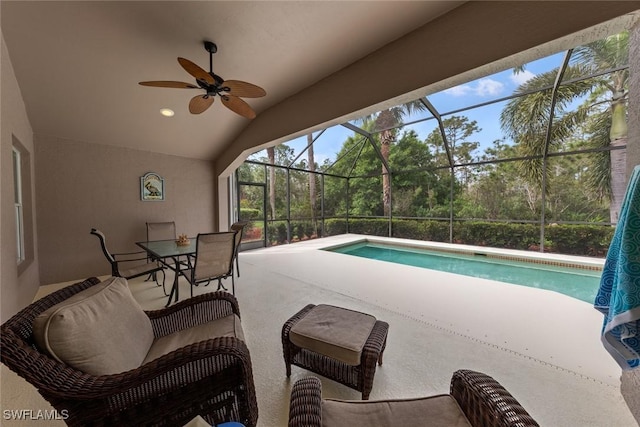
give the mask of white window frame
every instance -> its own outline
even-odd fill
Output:
[[[24,230],[24,212],[23,205],[22,178],[21,155],[20,151],[16,147],[12,147],[13,154],[14,184],[14,195],[16,238],[17,264],[22,263],[25,259]]]

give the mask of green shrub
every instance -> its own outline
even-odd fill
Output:
[[[531,223],[503,223],[476,221],[454,222],[453,233],[453,243],[490,247],[537,251],[540,247],[540,225]],[[545,226],[545,251],[575,255],[604,257],[614,233],[614,227],[595,225],[579,225],[564,224]],[[392,237],[428,241],[449,242],[449,225],[447,221],[401,219],[392,221]],[[348,219],[349,233],[377,236],[388,236],[388,220],[383,218],[365,219]],[[327,236],[345,233],[347,222],[343,219],[330,219],[325,221],[325,232]]]
[[[579,255],[597,256],[602,257],[606,255],[606,252],[613,236],[615,228],[607,226],[573,225],[561,224],[563,225],[550,225],[545,228],[545,237],[552,242],[552,249],[560,253]]]
[[[346,226],[346,220],[340,219],[331,218],[324,221],[324,236],[330,236],[342,234],[345,234],[347,229]]]
[[[240,210],[240,217],[244,220],[249,220],[258,219],[262,217],[261,210],[259,209],[247,208],[241,207]]]
[[[287,225],[285,221],[275,222],[268,223],[267,228],[267,239],[270,245],[287,243]]]

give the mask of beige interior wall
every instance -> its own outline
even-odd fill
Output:
[[[33,154],[34,148],[32,129],[27,116],[26,110],[3,37],[0,35],[1,41],[0,64],[0,89],[1,93],[0,114],[0,179],[1,187],[0,234],[0,263],[1,269],[0,292],[0,319],[3,323],[20,308],[30,302],[35,294],[39,285],[39,268],[37,250],[37,235],[31,235],[32,243],[35,252],[33,261],[19,272],[17,263],[16,246],[16,235],[13,190],[13,178],[12,147],[14,138],[19,140],[24,149],[28,150],[32,162],[34,158]],[[34,168],[32,163],[31,168],[31,186],[34,182]],[[32,198],[32,206],[36,206],[34,191],[30,191]],[[31,220],[35,228],[36,220],[35,208]]]
[[[140,250],[134,243],[146,239],[146,222],[175,221],[177,233],[194,236],[199,232],[215,232],[217,225],[214,215],[217,179],[212,162],[165,155],[40,135],[36,135],[36,192],[41,284],[46,284],[83,278],[110,273],[110,267],[100,249],[98,238],[89,234],[92,227],[99,229],[106,234],[108,249],[113,252],[124,252]],[[165,201],[140,201],[140,177],[148,172],[155,172],[164,179]]]

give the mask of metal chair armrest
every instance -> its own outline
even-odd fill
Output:
[[[131,252],[113,253],[111,254],[116,262],[121,262],[148,260],[148,255],[146,251],[137,251],[135,252]],[[137,256],[139,255],[142,257],[130,258],[128,257],[132,256]],[[118,258],[120,257],[126,257],[124,258]]]

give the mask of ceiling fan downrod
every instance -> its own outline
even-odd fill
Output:
[[[214,43],[210,41],[205,40],[204,43],[205,50],[210,53],[210,73],[213,74],[212,67],[212,62],[213,54],[217,52],[217,45]]]
[[[213,71],[213,54],[217,52],[217,45],[210,41],[206,41],[205,39],[204,44],[205,49],[210,55],[210,69],[209,73],[214,79],[216,83],[216,86],[220,86],[224,81],[220,76],[216,75]]]

